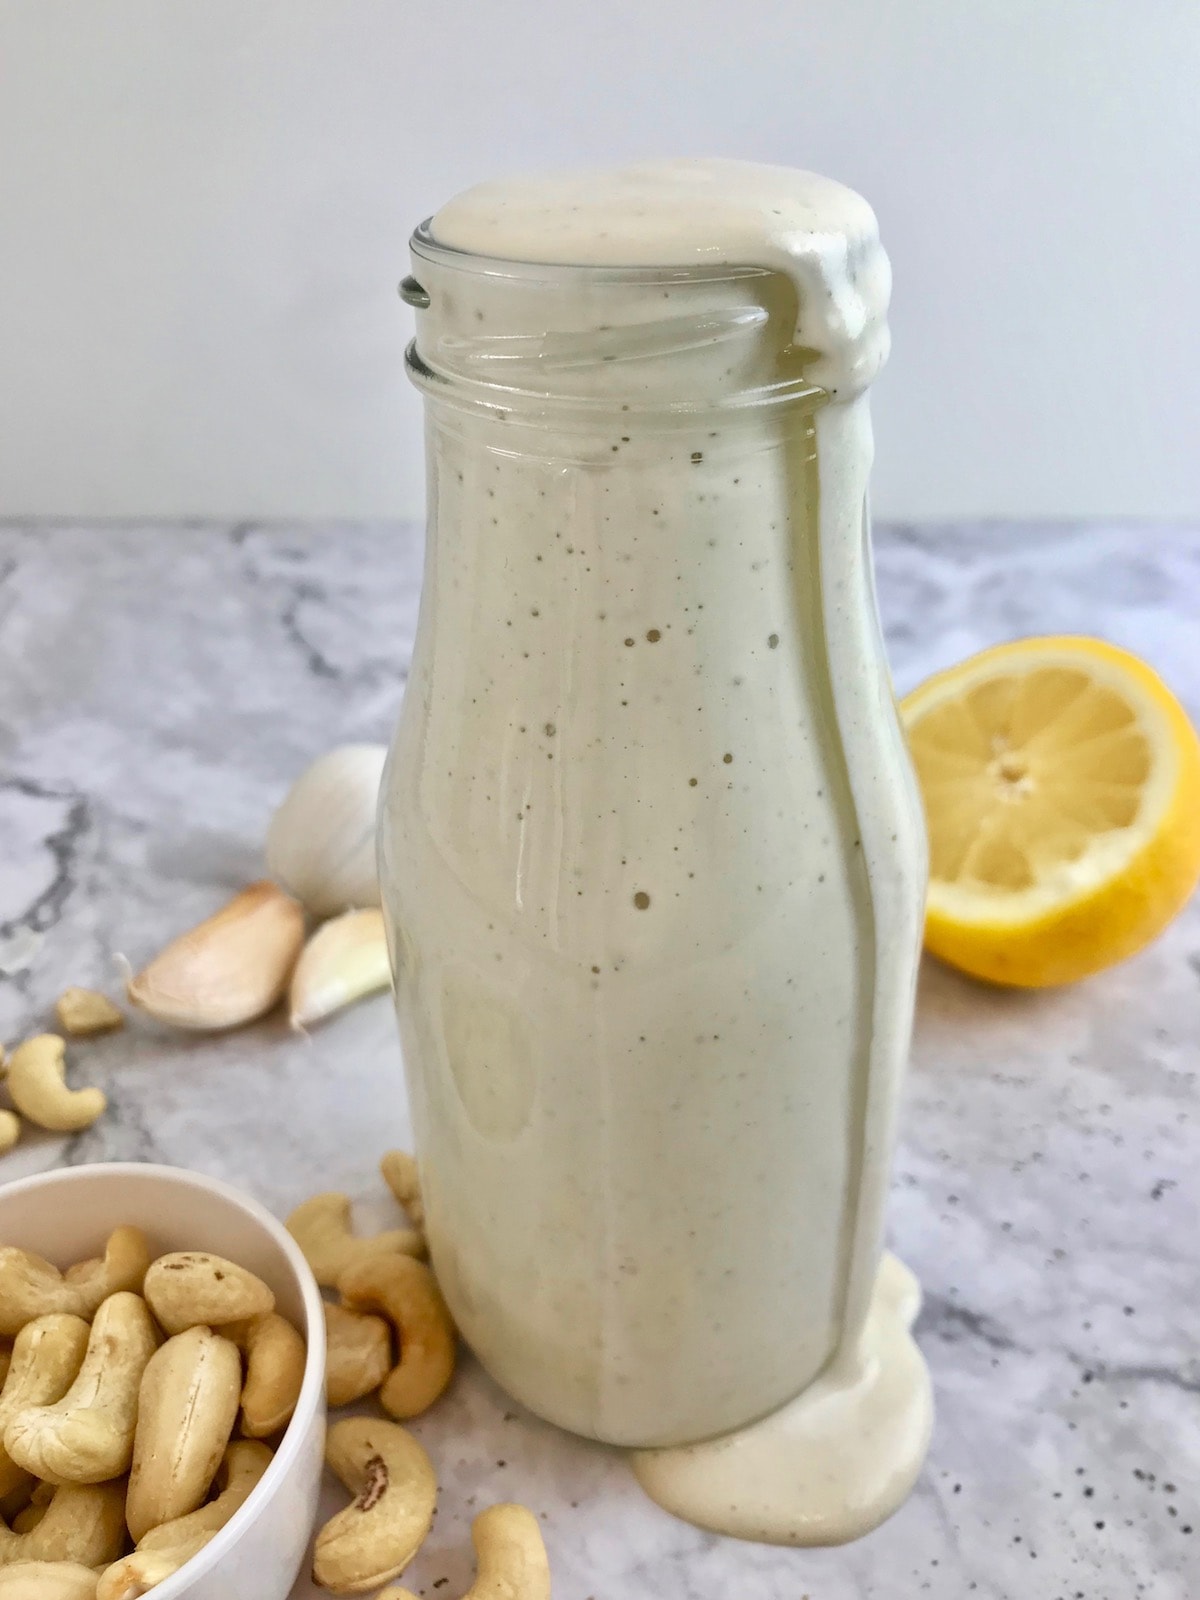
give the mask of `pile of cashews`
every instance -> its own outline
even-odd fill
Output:
[[[0,1600],[133,1600],[176,1571],[202,1548],[242,1505],[273,1459],[267,1441],[286,1427],[299,1396],[306,1360],[306,1342],[275,1309],[274,1294],[262,1280],[237,1264],[207,1252],[174,1252],[154,1258],[143,1232],[122,1226],[109,1236],[103,1257],[61,1271],[35,1254],[7,1245],[0,1251]]]
[[[288,1426],[302,1386],[308,1350],[300,1333],[277,1311],[270,1287],[238,1264],[207,1252],[181,1251],[154,1258],[141,1231],[123,1226],[110,1235],[102,1258],[77,1264],[64,1273],[31,1252],[0,1245],[0,1600],[136,1600],[185,1565],[232,1518],[273,1460],[269,1443]],[[413,1157],[393,1150],[380,1168],[413,1225],[363,1237],[351,1232],[348,1196],[321,1194],[298,1208],[287,1222],[322,1287],[339,1295],[325,1304],[327,1336],[326,1394],[332,1408],[376,1397],[386,1417],[342,1416],[328,1427],[325,1461],[354,1499],[317,1532],[313,1555],[313,1581],[336,1594],[360,1594],[390,1584],[412,1560],[432,1526],[437,1496],[436,1473],[422,1445],[399,1423],[425,1411],[447,1389],[455,1367],[456,1331],[425,1255],[421,1189]],[[550,1600],[550,1568],[536,1517],[521,1505],[502,1504],[481,1511],[472,1528],[478,1575],[464,1600]],[[378,1600],[415,1600],[410,1591],[392,1584]]]
[[[336,1292],[337,1300],[326,1300],[326,1397],[331,1408],[355,1404],[374,1394],[388,1418],[345,1416],[329,1426],[326,1462],[355,1499],[320,1530],[314,1546],[313,1581],[337,1594],[362,1594],[398,1576],[417,1552],[432,1525],[437,1493],[436,1475],[425,1449],[398,1423],[423,1413],[445,1392],[456,1366],[456,1331],[431,1269],[425,1262],[424,1209],[417,1166],[411,1154],[391,1150],[381,1160],[381,1173],[412,1225],[365,1236],[352,1232],[350,1197],[337,1191],[316,1195],[292,1212],[286,1223],[323,1289]],[[477,1557],[477,1579],[463,1600],[550,1600],[550,1568],[536,1516],[523,1506],[506,1504],[486,1508],[475,1520],[471,1534]],[[378,1600],[415,1600],[410,1591],[393,1585]]]

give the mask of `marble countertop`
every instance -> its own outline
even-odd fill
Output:
[[[890,1216],[891,1242],[922,1278],[927,1298],[917,1332],[933,1373],[939,1415],[930,1460],[911,1502],[875,1535],[841,1551],[793,1552],[717,1539],[674,1521],[643,1498],[617,1453],[568,1438],[520,1413],[469,1363],[444,1402],[416,1426],[440,1470],[442,1512],[407,1580],[419,1594],[459,1596],[470,1582],[469,1517],[489,1500],[519,1498],[542,1511],[558,1600],[909,1600],[1184,1600],[1200,1592],[1200,901],[1153,948],[1118,970],[1060,994],[995,993],[926,962]],[[314,755],[342,739],[387,739],[402,692],[419,595],[419,533],[397,526],[142,525],[100,527],[0,524],[0,968],[0,1040],[46,1026],[53,999],[68,983],[115,987],[117,952],[138,963],[261,871],[264,823],[292,776]],[[390,1216],[375,1170],[383,1148],[408,1142],[408,1118],[390,1004],[377,998],[302,1039],[275,1020],[221,1039],[165,1035],[141,1024],[72,1052],[81,1072],[110,1094],[110,1113],[75,1140],[29,1137],[0,1164],[2,1180],[61,1163],[143,1158],[191,1166],[249,1188],[280,1215],[319,1187],[349,1190],[367,1222]],[[1026,632],[1097,631],[1147,656],[1200,719],[1200,527],[989,525],[885,528],[878,536],[879,593],[899,689],[988,642]]]

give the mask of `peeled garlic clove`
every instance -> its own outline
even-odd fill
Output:
[[[380,905],[375,848],[376,809],[386,750],[382,745],[345,745],[323,755],[300,776],[272,818],[265,843],[268,870],[317,917],[326,917],[354,908]]]
[[[305,1028],[364,997],[390,986],[391,976],[382,913],[375,908],[352,911],[325,923],[309,940],[295,968],[289,990],[290,1024],[295,1028]]]
[[[106,996],[99,992],[71,986],[57,1000],[55,1010],[58,1021],[64,1032],[74,1036],[91,1036],[123,1027],[124,1018],[117,1006]]]
[[[174,1025],[203,1031],[233,1028],[263,1015],[282,997],[303,945],[305,924],[303,907],[274,884],[263,880],[238,893],[223,909],[168,945],[127,987],[128,999],[146,1013]]]
[[[19,1117],[13,1112],[6,1109],[0,1109],[0,1155],[17,1145],[21,1132],[21,1125]]]

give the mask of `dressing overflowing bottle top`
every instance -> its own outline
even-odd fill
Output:
[[[672,337],[669,306],[649,322],[650,284],[675,268],[695,285],[697,272],[719,283],[767,274],[788,286],[784,338],[809,384],[835,400],[850,400],[869,385],[887,358],[890,269],[871,207],[855,192],[823,176],[788,168],[717,159],[643,163],[615,169],[513,177],[480,185],[447,202],[413,237],[416,263],[478,271],[487,259],[497,264],[491,285],[498,295],[512,282],[511,265],[595,269],[612,286],[614,273],[622,287],[615,321],[636,327],[642,356],[669,352]],[[534,354],[528,340],[548,330],[523,323],[522,297],[505,292],[502,302],[472,301],[469,321],[460,321],[465,305],[434,305],[434,320],[446,319],[443,354],[453,371],[457,356],[506,358],[518,374],[521,360]],[[585,357],[566,335],[614,333],[609,297],[576,282],[575,322],[551,330],[566,339],[559,348],[538,347],[537,360],[564,368]],[[736,307],[713,305],[709,322],[693,323],[683,343],[737,336]],[[637,358],[633,351],[616,347],[601,359]],[[647,286],[646,304],[636,310],[638,280]],[[585,306],[595,313],[586,329],[579,317]],[[547,285],[534,269],[524,282]],[[743,310],[742,323],[753,322],[753,307]],[[506,349],[496,347],[499,335],[512,341]]]

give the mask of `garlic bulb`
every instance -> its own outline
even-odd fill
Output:
[[[361,744],[340,746],[319,758],[300,776],[272,818],[265,843],[268,871],[316,917],[323,918],[354,908],[380,905],[375,848],[376,808],[386,749],[382,746]]]
[[[357,1001],[390,986],[391,976],[382,912],[376,907],[348,912],[323,924],[307,942],[292,974],[289,990],[290,1021],[293,1028],[303,1029]]]

